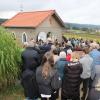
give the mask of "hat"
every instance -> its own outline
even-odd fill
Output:
[[[61,51],[59,55],[60,58],[66,58],[66,53],[63,51]]]
[[[71,48],[70,50],[69,48],[67,51],[67,54],[71,54],[72,52]]]

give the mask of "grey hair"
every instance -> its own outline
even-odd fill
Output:
[[[34,47],[35,45],[31,40],[28,44],[28,47]]]

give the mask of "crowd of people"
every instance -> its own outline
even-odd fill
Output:
[[[24,49],[21,56],[22,57],[22,61],[23,63],[21,67],[21,83],[24,89],[24,93],[26,98],[26,100],[99,100],[100,98],[100,50],[100,46],[99,42],[88,40],[79,39],[71,38],[68,39],[64,37],[62,37],[63,41],[59,43],[57,39],[54,41],[50,38],[47,39],[47,42],[42,42],[44,41],[40,40],[37,42],[33,40],[29,41],[28,43],[24,43]],[[72,54],[74,53],[72,52],[76,52],[76,56]],[[80,90],[80,88],[81,83],[82,84],[82,88]],[[78,52],[82,52],[79,55]],[[81,97],[79,96],[82,95]]]

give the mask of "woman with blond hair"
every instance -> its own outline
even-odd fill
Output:
[[[39,66],[36,72],[36,79],[39,87],[39,91],[41,98],[41,100],[48,100],[46,99],[52,100],[56,100],[55,92],[59,87],[60,89],[61,81],[61,80],[57,71],[54,67],[54,62],[53,55],[51,53],[49,54],[50,53],[44,55],[42,63],[40,67]]]

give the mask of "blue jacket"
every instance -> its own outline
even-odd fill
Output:
[[[42,46],[40,46],[40,49],[45,51],[46,52],[50,51],[51,49],[52,43],[47,43],[49,44],[46,44]]]
[[[90,56],[93,58],[94,64],[95,65],[100,65],[100,51],[96,50],[98,49],[94,49],[90,52]]]
[[[98,65],[100,65],[100,51],[96,50],[98,49],[94,49],[89,53],[90,55],[93,59],[93,66],[91,70],[91,79],[93,80],[95,78],[96,72],[95,66]]]
[[[65,64],[69,64],[68,63],[66,60],[66,58],[61,58],[56,62],[55,66],[57,69],[59,73],[61,78],[63,78],[64,72],[64,70]]]

